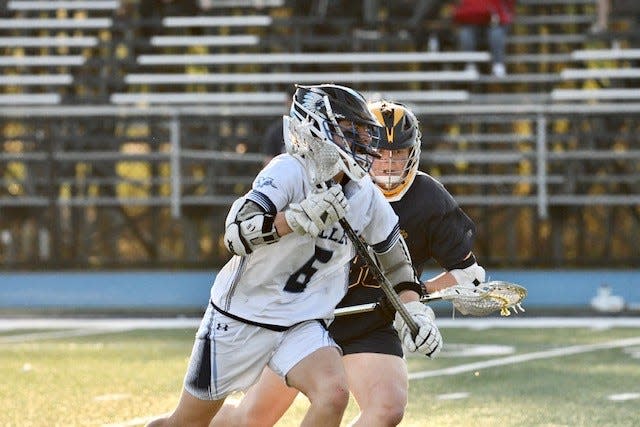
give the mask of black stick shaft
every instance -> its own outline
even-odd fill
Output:
[[[369,268],[373,273],[381,288],[394,308],[401,316],[409,328],[413,337],[417,336],[419,329],[415,321],[409,313],[391,284],[371,257],[364,243],[359,238],[353,229],[345,218],[341,218],[339,221],[345,232],[354,245],[357,253],[366,263]]]

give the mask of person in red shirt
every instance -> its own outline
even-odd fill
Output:
[[[460,0],[453,9],[453,21],[458,27],[458,42],[460,51],[476,51],[479,36],[484,32],[492,57],[492,73],[498,77],[504,77],[506,73],[505,60],[507,35],[510,25],[513,21],[515,12],[515,0]]]

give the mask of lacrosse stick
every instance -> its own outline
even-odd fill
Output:
[[[516,314],[519,310],[525,312],[521,305],[527,294],[527,290],[519,285],[503,281],[490,281],[473,288],[456,285],[430,294],[422,298],[420,302],[427,303],[437,301],[450,301],[462,314],[476,316],[485,316],[499,310],[502,316],[509,316],[512,309]],[[379,303],[371,303],[339,308],[334,311],[334,316],[341,316],[369,312],[375,310]]]
[[[308,160],[307,169],[312,185],[318,190],[327,188],[327,183],[331,183],[334,176],[342,170],[343,159],[336,146],[332,143],[324,143],[312,135],[309,128],[313,124],[296,125],[289,117],[284,116],[284,128],[290,131],[284,133],[285,145],[288,153],[302,155]],[[354,246],[358,255],[364,260],[379,283],[388,300],[405,322],[414,337],[419,333],[418,326],[405,307],[392,285],[384,275],[369,253],[365,244],[360,239],[345,218],[341,218],[339,223]]]

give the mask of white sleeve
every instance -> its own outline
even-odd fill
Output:
[[[306,180],[304,170],[300,162],[291,156],[285,155],[281,155],[276,158],[267,165],[264,169],[259,172],[252,185],[252,190],[244,197],[259,204],[266,212],[274,214],[281,211],[292,202],[297,202],[303,199],[305,194],[304,189]]]

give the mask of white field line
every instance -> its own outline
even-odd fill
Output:
[[[167,329],[196,328],[199,324],[200,318],[14,318],[8,318],[4,319],[0,318],[0,331],[8,330],[29,329],[62,329],[69,328],[104,329],[108,328],[123,329]]]
[[[442,328],[463,328],[478,329],[501,328],[579,328],[602,329],[630,327],[631,328],[640,328],[640,317],[581,317],[577,318],[567,317],[517,317],[513,315],[509,317],[476,318],[472,317],[452,319],[440,316],[437,320],[438,326]],[[58,318],[0,318],[0,331],[6,331],[24,329],[112,329],[170,329],[197,328],[201,318]]]
[[[511,356],[479,362],[465,364],[452,367],[434,370],[411,373],[408,378],[411,380],[420,379],[432,377],[454,375],[488,368],[508,365],[543,359],[572,355],[600,350],[640,345],[640,337],[636,337],[601,343],[571,346],[543,351]]]
[[[196,329],[200,323],[200,318],[44,318],[0,318],[0,331],[11,331],[27,329],[72,329],[49,332],[39,332],[26,334],[6,336],[0,336],[0,344],[6,344],[49,339],[56,339],[134,330],[179,329]],[[470,318],[453,319],[439,318],[437,322],[440,328],[465,328],[479,330],[494,328],[585,328],[603,330],[618,327],[640,328],[640,317],[620,317],[566,318],[562,317],[520,318],[513,317],[507,318],[498,317],[492,318]]]

